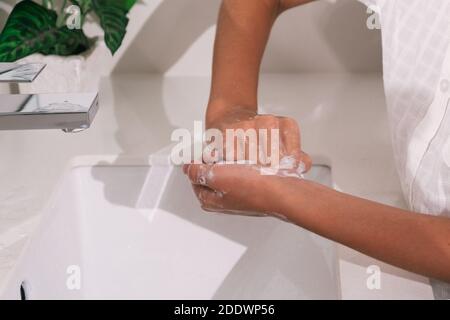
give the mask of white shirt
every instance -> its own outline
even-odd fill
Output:
[[[384,84],[394,149],[394,155],[404,194],[409,203],[411,210],[429,214],[450,216],[450,9],[450,0],[359,0],[378,11],[382,29]]]

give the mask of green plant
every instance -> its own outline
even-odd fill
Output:
[[[54,55],[67,56],[80,54],[86,51],[95,43],[96,39],[88,38],[82,28],[88,16],[94,16],[99,22],[104,32],[105,42],[113,55],[122,44],[128,23],[128,12],[138,0],[61,0],[57,10],[53,0],[43,0],[39,3],[29,0],[23,0],[16,4],[8,18],[3,30],[0,35],[0,62],[12,62],[35,53],[40,53],[46,55]],[[68,28],[67,20],[71,16],[66,9],[70,5],[78,6],[80,28]]]

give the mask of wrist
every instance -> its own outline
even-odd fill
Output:
[[[276,176],[274,181],[272,190],[269,190],[270,196],[268,195],[272,203],[270,206],[274,213],[284,217],[291,222],[297,222],[302,215],[305,214],[307,207],[307,201],[310,201],[310,197],[307,195],[311,193],[312,182],[305,179],[302,179],[290,177],[284,177]]]
[[[257,107],[243,104],[234,103],[230,101],[223,99],[215,99],[209,101],[206,114],[206,128],[214,128],[221,127],[220,124],[223,124],[227,118],[234,114],[234,115],[242,113],[249,114],[256,114],[257,110]]]
[[[206,122],[205,124],[207,129],[214,127],[215,127],[215,125],[223,115],[229,107],[229,103],[221,99],[217,100],[214,100],[209,102],[207,107],[206,116],[205,118]]]

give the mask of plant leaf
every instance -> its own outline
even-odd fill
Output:
[[[47,9],[40,5],[29,0],[25,0],[18,3],[14,8],[10,15],[0,36],[0,62],[13,62],[34,53],[55,54],[64,56],[82,53],[88,49],[90,44],[88,39],[84,34],[82,30],[71,30],[64,26],[60,28],[56,27],[57,15],[53,10]]]
[[[99,17],[101,26],[104,31],[105,37],[105,42],[113,55],[118,50],[121,45],[126,32],[126,30],[129,20],[127,16],[129,10],[136,1],[134,0],[92,0],[92,7],[97,16]]]
[[[124,2],[124,6],[128,11],[136,4],[137,0],[121,0]]]
[[[38,52],[47,55],[55,55],[64,56],[77,55],[82,53],[86,51],[91,47],[92,43],[85,35],[82,30],[71,30],[66,27],[58,28],[57,35],[57,43],[53,46],[46,47]]]

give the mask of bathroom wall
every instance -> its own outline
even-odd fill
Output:
[[[17,1],[18,0],[1,0],[0,3],[0,30],[3,29],[5,23],[9,12],[13,6]]]
[[[282,72],[296,73],[302,72],[381,72],[381,39],[379,30],[370,30],[365,26],[368,16],[365,6],[356,0],[344,0],[332,1],[323,0],[293,9],[283,14],[276,23],[267,49],[262,68],[263,72],[277,73]],[[221,0],[171,0],[159,1],[158,6],[146,0],[141,8],[153,5],[141,27],[129,44],[116,60],[114,71],[118,73],[153,72],[175,75],[209,75],[212,56],[212,49],[217,13]]]

